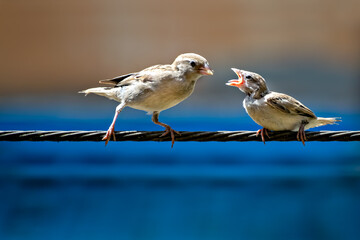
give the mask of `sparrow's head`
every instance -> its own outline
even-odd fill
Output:
[[[246,71],[237,69],[236,68],[232,68],[233,71],[237,74],[238,78],[238,79],[234,80],[230,80],[225,84],[227,85],[237,87],[246,94],[256,99],[263,97],[266,93],[267,95],[268,91],[265,80],[263,77],[256,73]]]
[[[213,70],[210,69],[208,61],[203,57],[197,54],[193,53],[186,53],[178,56],[175,60],[172,65],[179,71],[183,74],[184,74],[188,76],[192,76],[196,79],[197,79],[203,75],[213,75]]]

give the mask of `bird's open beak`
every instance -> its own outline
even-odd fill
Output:
[[[243,76],[241,72],[241,70],[234,68],[230,68],[237,74],[238,78],[239,79],[233,80],[229,80],[226,84],[226,85],[231,86],[238,87],[242,87],[240,86],[244,83],[244,79]]]
[[[213,70],[211,70],[209,66],[206,64],[205,64],[203,68],[202,66],[199,70],[200,74],[205,75],[213,75]]]

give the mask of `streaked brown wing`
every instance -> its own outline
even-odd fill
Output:
[[[152,66],[132,75],[131,75],[125,79],[119,82],[115,87],[119,87],[129,85],[135,82],[136,81],[148,82],[149,81],[155,81],[162,78],[160,77],[164,75],[164,74],[168,74],[172,69],[171,65],[154,65],[156,66]]]
[[[120,82],[129,77],[137,73],[130,73],[128,74],[119,76],[111,79],[101,80],[100,79],[99,83],[106,84],[116,85]]]
[[[137,81],[153,81],[155,75],[163,73],[162,72],[173,70],[172,69],[171,65],[155,65],[150,67],[149,67],[139,72],[131,73],[113,78],[112,79],[100,80],[99,83],[103,84],[107,84],[114,85],[114,87],[118,87],[128,85],[132,83],[130,82]]]
[[[271,97],[267,98],[267,99],[266,103],[270,106],[282,112],[295,115],[299,115],[306,116],[312,118],[316,118],[316,115],[308,108],[300,102],[294,98],[291,97],[285,94],[279,93],[277,93],[277,94]]]

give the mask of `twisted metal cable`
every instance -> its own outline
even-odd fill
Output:
[[[39,131],[35,130],[29,131],[20,131],[13,130],[9,131],[0,131],[0,141],[72,141],[102,141],[102,139],[105,135],[107,131]],[[180,141],[184,142],[189,141],[196,141],[200,142],[217,141],[221,142],[234,141],[238,141],[242,142],[249,141],[261,141],[261,137],[256,137],[256,131],[216,131],[212,132],[206,131],[199,131],[195,132],[181,131],[181,135],[176,136],[176,141]],[[306,131],[307,141],[360,141],[360,131],[322,131],[316,132],[310,131]],[[163,131],[116,131],[116,141],[160,141],[172,141],[169,135],[160,138]],[[296,132],[286,131],[280,131],[276,132],[269,132],[269,138],[265,137],[266,141],[297,141]]]

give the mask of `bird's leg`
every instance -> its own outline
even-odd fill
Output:
[[[309,123],[305,121],[302,121],[297,134],[297,140],[302,142],[305,147],[305,141],[307,141],[306,134],[304,128],[305,130],[305,125]]]
[[[164,123],[158,122],[159,112],[154,111],[152,117],[152,121],[156,124],[165,127],[165,131],[160,137],[166,136],[166,135],[170,133],[172,141],[172,143],[171,147],[173,147],[175,141],[175,137],[174,133],[181,135],[179,132],[173,129],[168,125]]]
[[[256,134],[256,137],[258,137],[260,133],[262,140],[262,141],[265,145],[265,140],[264,133],[265,131],[265,135],[269,138],[270,138],[268,134],[268,132],[266,128],[261,128],[263,129],[259,129]]]
[[[121,103],[116,108],[115,114],[112,122],[109,128],[106,133],[106,134],[102,139],[102,140],[106,140],[105,145],[105,147],[108,143],[112,135],[114,141],[116,141],[114,130],[115,123],[118,115],[122,110],[125,106],[125,104]]]

